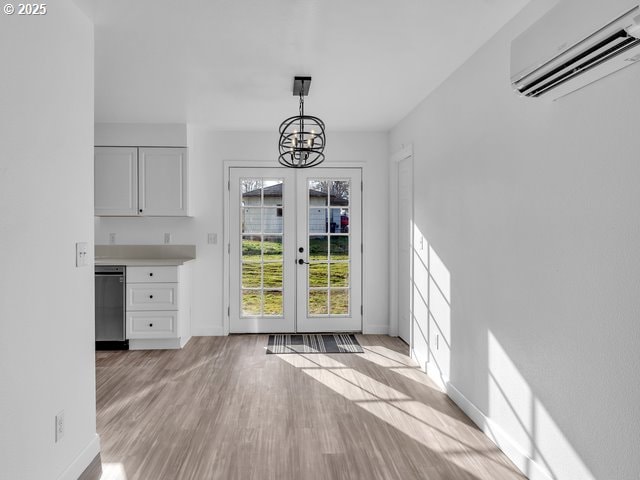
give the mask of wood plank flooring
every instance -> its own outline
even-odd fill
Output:
[[[265,355],[267,335],[243,335],[224,337],[194,337],[183,350],[155,351],[97,352],[97,427],[102,447],[103,480],[133,480],[290,479],[390,480],[394,479],[501,480],[525,478],[444,393],[440,392],[407,356],[408,347],[398,339],[385,336],[357,336],[366,353],[360,354]]]

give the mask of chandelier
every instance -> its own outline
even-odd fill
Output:
[[[308,168],[318,165],[323,162],[325,157],[323,151],[326,145],[325,128],[324,122],[319,118],[304,114],[304,96],[308,95],[311,77],[305,77],[295,76],[293,90],[293,96],[299,96],[299,115],[290,117],[283,121],[279,129],[280,136],[279,141],[279,156],[278,160],[281,165],[292,168]]]

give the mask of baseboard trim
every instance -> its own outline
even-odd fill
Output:
[[[192,336],[224,336],[223,327],[211,327],[193,326],[192,324],[192,333],[191,331]]]
[[[80,453],[61,475],[58,478],[58,480],[77,480],[100,452],[100,442],[99,435],[95,433],[95,435],[85,448]]]
[[[181,349],[181,338],[172,338],[170,339],[129,339],[129,350],[144,350],[167,349]]]
[[[494,443],[498,446],[523,474],[527,475],[530,480],[553,480],[545,468],[540,465],[526,454],[518,444],[495,422],[488,417],[460,392],[451,382],[447,382],[445,388],[446,393],[485,434]]]
[[[364,325],[363,330],[363,334],[380,335],[388,335],[389,331],[389,325]]]

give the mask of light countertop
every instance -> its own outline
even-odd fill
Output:
[[[195,245],[95,245],[95,265],[115,265],[138,266],[179,266],[196,258],[196,249]]]
[[[95,258],[95,265],[114,265],[137,266],[178,266],[195,259],[173,258],[161,259],[117,258]]]

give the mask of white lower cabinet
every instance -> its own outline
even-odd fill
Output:
[[[127,322],[129,338],[172,338],[177,337],[177,329],[178,311],[161,311],[157,312],[141,311],[131,311],[127,313]]]
[[[179,266],[137,266],[127,267],[126,331],[130,349],[155,349],[182,348],[190,338],[191,311],[190,290],[191,267],[187,264]]]
[[[127,310],[177,310],[178,304],[178,283],[145,283],[137,284],[127,283]]]

